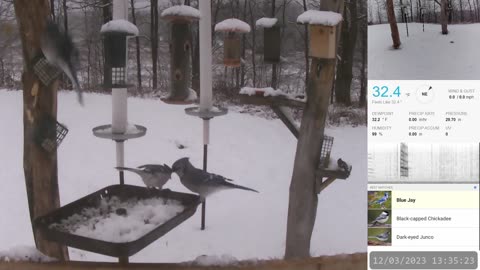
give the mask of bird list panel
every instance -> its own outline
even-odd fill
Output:
[[[369,81],[368,142],[368,235],[369,269],[478,269],[479,227],[480,129],[477,124],[480,117],[480,81]]]

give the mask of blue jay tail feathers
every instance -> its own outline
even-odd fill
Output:
[[[232,188],[245,190],[254,192],[259,193],[259,191],[257,191],[257,190],[242,186],[227,182],[224,182],[223,184],[224,186]]]

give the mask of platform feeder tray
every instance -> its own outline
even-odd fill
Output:
[[[196,211],[197,207],[200,203],[200,197],[196,195],[165,190],[149,189],[145,187],[126,185],[112,185],[97,191],[80,199],[35,219],[34,226],[38,229],[43,232],[47,239],[68,246],[84,250],[118,258],[131,256],[138,252],[179,225],[193,215]],[[94,239],[74,234],[56,229],[52,224],[57,224],[75,214],[80,214],[83,209],[99,206],[101,198],[109,198],[116,195],[121,201],[137,198],[140,199],[159,198],[167,200],[174,200],[178,201],[184,206],[184,210],[169,220],[134,241],[122,243],[117,243]]]

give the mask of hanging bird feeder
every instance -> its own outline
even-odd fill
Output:
[[[246,23],[240,20],[232,18],[223,21],[219,23],[215,26],[215,32],[224,32],[224,65],[231,67],[237,67],[241,66],[241,49],[240,34],[250,33],[251,29],[250,26]]]
[[[281,37],[280,27],[278,24],[278,20],[275,18],[262,18],[256,21],[256,26],[264,28],[264,63],[275,64],[280,62],[281,47],[280,49]]]
[[[341,14],[329,11],[325,11],[309,10],[300,15],[297,19],[297,23],[302,24],[309,24],[310,44],[309,56],[314,58],[325,59],[332,59],[336,58],[337,25],[342,21],[342,16]]]
[[[169,21],[171,25],[170,48],[170,52],[171,84],[169,96],[161,99],[166,103],[171,104],[190,104],[197,99],[195,91],[190,89],[191,79],[191,54],[192,48],[191,39],[192,35],[191,30],[191,23],[200,19],[200,13],[197,9],[184,5],[180,5],[178,6],[173,6],[163,11],[161,15],[162,18]]]
[[[58,147],[67,135],[68,130],[65,126],[58,122],[52,117],[48,115],[44,115],[43,117],[38,120],[35,126],[34,133],[34,139],[37,145],[41,147],[46,151],[52,154]]]
[[[104,77],[104,85],[108,88],[124,88],[128,87],[126,70],[127,62],[127,38],[131,36],[138,36],[138,28],[134,25],[126,20],[122,19],[116,19],[108,22],[101,27],[101,34],[103,35],[105,44],[105,59],[106,65],[112,68],[111,73],[112,71],[111,82],[108,77]]]

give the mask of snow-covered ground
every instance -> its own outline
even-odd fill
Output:
[[[374,25],[368,27],[368,73],[369,79],[386,80],[406,79],[410,80],[421,79],[444,79],[448,80],[461,79],[480,79],[480,51],[477,46],[480,41],[480,24],[448,25],[449,35],[441,35],[441,26],[437,24],[425,24],[425,32],[422,32],[422,23],[408,23],[409,37],[406,36],[406,28],[404,23],[398,23],[401,42],[401,49],[393,50],[390,28],[389,24]]]
[[[232,112],[226,116],[216,119],[211,124],[211,144],[209,152],[209,170],[235,179],[236,183],[257,189],[260,193],[237,190],[218,193],[209,199],[207,205],[207,227],[205,231],[200,230],[200,207],[194,216],[131,258],[135,262],[172,262],[191,261],[201,255],[232,256],[238,259],[267,258],[278,258],[284,255],[289,185],[291,178],[296,145],[296,140],[279,120],[269,120],[245,114]],[[367,233],[366,225],[367,207],[367,195],[366,127],[328,128],[328,134],[336,137],[332,154],[354,164],[352,174],[348,181],[339,180],[326,189],[319,197],[316,227],[312,239],[312,255],[328,255],[366,251]],[[111,99],[109,95],[85,94],[85,107],[78,106],[75,93],[60,92],[58,97],[59,121],[67,125],[70,131],[60,148],[58,157],[60,194],[63,205],[109,185],[119,183],[115,168],[115,146],[113,142],[92,136],[91,128],[111,122]],[[148,129],[147,136],[126,142],[126,166],[135,166],[148,163],[171,164],[180,157],[189,156],[194,165],[201,166],[202,156],[202,125],[199,119],[185,115],[183,106],[167,105],[158,100],[129,98],[129,118],[131,123],[145,125]],[[0,145],[0,160],[3,168],[0,172],[0,208],[4,214],[0,222],[0,250],[7,250],[15,246],[33,245],[23,173],[22,157],[23,153],[22,102],[22,92],[0,90],[0,123],[2,130]],[[113,261],[117,259],[70,248],[71,259]],[[176,176],[164,187],[188,193]],[[126,184],[144,185],[135,174],[126,174]],[[178,149],[177,144],[183,144],[186,148]]]

